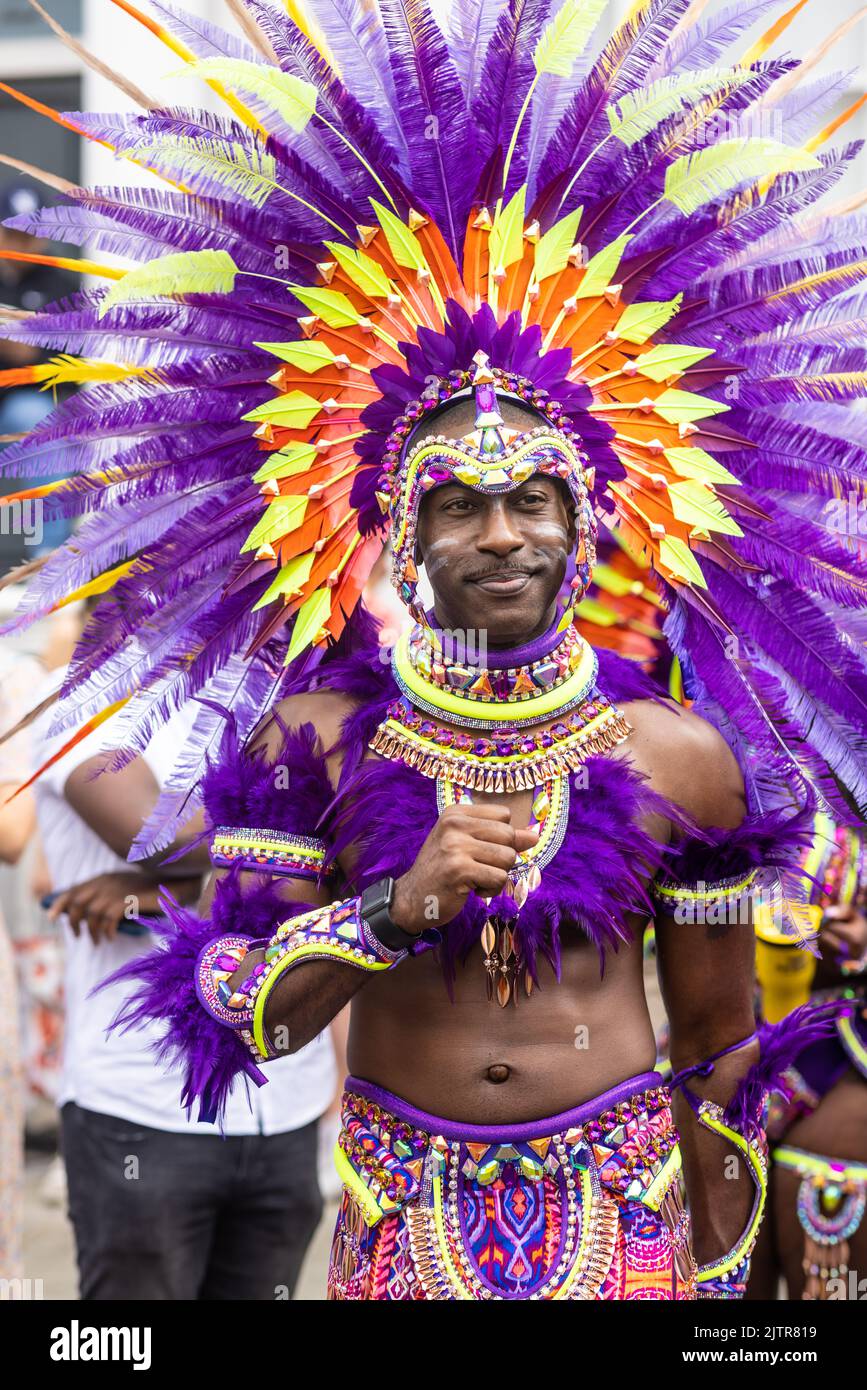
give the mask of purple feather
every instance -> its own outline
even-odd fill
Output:
[[[501,185],[502,167],[526,94],[536,74],[533,52],[551,11],[551,0],[510,0],[501,11],[489,43],[473,106],[473,114],[480,142],[479,165],[484,165],[499,152],[500,164],[498,189]],[[507,200],[526,177],[526,148],[532,127],[528,117],[524,122],[511,164],[507,186],[501,191]]]
[[[410,153],[413,187],[425,208],[434,216],[456,260],[459,256],[479,162],[459,80],[442,35],[425,0],[380,0],[379,10],[389,43],[391,68],[398,103]]]
[[[762,1024],[758,1031],[760,1053],[758,1061],[753,1064],[739,1083],[723,1114],[724,1123],[746,1137],[760,1138],[763,1127],[762,1118],[767,1094],[778,1089],[791,1098],[784,1074],[803,1050],[831,1034],[838,1017],[852,1011],[848,1000],[830,1003],[803,1005],[776,1024]]]
[[[235,934],[251,942],[267,940],[280,922],[307,909],[305,904],[287,902],[270,876],[242,894],[237,873],[232,872],[218,883],[211,918],[202,918],[178,904],[168,892],[160,898],[165,917],[147,922],[155,938],[164,944],[126,963],[96,988],[117,984],[136,986],[110,1026],[125,1031],[157,1023],[166,1025],[164,1035],[150,1047],[158,1064],[184,1066],[184,1082],[181,1099],[189,1113],[197,1101],[199,1121],[222,1123],[227,1099],[238,1076],[244,1076],[259,1086],[267,1081],[235,1030],[210,1017],[199,1002],[195,986],[195,965],[201,949],[216,935]]]

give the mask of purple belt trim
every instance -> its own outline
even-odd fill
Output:
[[[418,1109],[406,1101],[381,1087],[351,1075],[346,1077],[345,1090],[363,1095],[398,1119],[430,1134],[439,1135],[448,1140],[476,1142],[514,1142],[546,1137],[578,1125],[648,1089],[666,1086],[665,1081],[657,1071],[651,1071],[629,1078],[611,1089],[573,1109],[546,1118],[513,1124],[481,1125],[445,1120]]]

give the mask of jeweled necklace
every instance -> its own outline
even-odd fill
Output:
[[[391,704],[368,744],[375,753],[405,764],[437,782],[438,809],[471,799],[471,789],[490,793],[533,790],[531,825],[541,827],[537,844],[520,854],[508,877],[505,893],[514,899],[518,911],[541,882],[542,869],[557,852],[565,835],[569,805],[569,774],[591,755],[607,752],[629,735],[631,728],[624,716],[596,687],[598,664],[593,650],[561,612],[543,635],[528,644],[508,650],[499,649],[485,667],[451,657],[432,625],[418,625],[397,643],[391,666],[401,693]],[[528,995],[533,982],[522,961],[512,919],[488,915],[480,938],[485,955],[488,996],[504,1006],[511,1000],[517,1005],[519,976]],[[430,715],[449,721],[443,725]]]
[[[562,715],[588,697],[595,686],[598,665],[594,652],[570,622],[562,631],[555,622],[542,637],[519,648],[498,651],[486,668],[471,660],[468,653],[462,661],[449,654],[446,642],[437,639],[436,629],[418,625],[399,639],[392,657],[392,672],[401,691],[415,707],[427,713],[446,716],[467,727],[486,728],[506,722],[518,725],[540,722],[554,715]],[[508,720],[504,722],[504,707],[508,709]]]
[[[562,775],[535,789],[528,829],[540,827],[539,838],[534,845],[519,854],[515,864],[509,872],[504,894],[515,901],[518,913],[530,894],[540,887],[543,869],[557,853],[564,839],[569,813],[569,779]],[[509,921],[489,912],[482,930],[481,943],[485,957],[487,999],[495,999],[504,1008],[510,1000],[517,1006],[519,993],[518,982],[521,977],[528,997],[533,991],[533,981],[521,958],[520,944]],[[437,782],[437,798],[439,811],[452,804],[473,801],[468,792],[443,779]],[[490,897],[484,901],[490,907]]]

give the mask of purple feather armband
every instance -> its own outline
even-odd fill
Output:
[[[128,962],[100,985],[125,984],[130,992],[110,1027],[124,1031],[159,1024],[164,1029],[151,1047],[158,1065],[183,1067],[182,1103],[189,1112],[198,1101],[198,1120],[209,1123],[224,1116],[226,1103],[236,1077],[243,1075],[259,1087],[266,1080],[241,1032],[239,1018],[221,1017],[208,1006],[202,968],[209,945],[219,938],[223,945],[230,943],[236,965],[253,946],[266,944],[279,922],[309,910],[308,904],[286,902],[270,880],[257,883],[249,894],[239,894],[232,874],[218,886],[212,917],[204,918],[178,904],[169,893],[162,894],[161,903],[165,916],[148,923],[157,946]]]

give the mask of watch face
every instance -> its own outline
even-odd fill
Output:
[[[394,880],[389,877],[377,882],[368,890],[371,894],[370,909],[373,913],[387,912],[392,903],[394,890]]]

